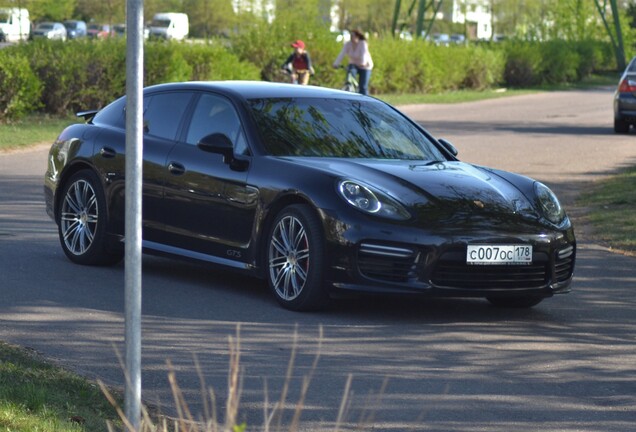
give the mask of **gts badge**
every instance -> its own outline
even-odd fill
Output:
[[[242,254],[241,255],[241,251],[230,249],[229,248],[226,252],[226,255],[233,258],[241,258]]]

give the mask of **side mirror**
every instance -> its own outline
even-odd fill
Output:
[[[438,141],[444,148],[446,150],[454,156],[456,157],[458,155],[458,151],[453,144],[451,144],[448,140],[444,139],[438,139]]]
[[[233,145],[229,137],[221,133],[213,133],[205,136],[198,142],[197,147],[204,151],[223,155],[225,163],[230,163],[233,159]]]

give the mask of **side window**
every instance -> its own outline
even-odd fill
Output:
[[[185,93],[175,92],[173,93],[160,93],[144,98],[144,133],[166,139],[173,140],[175,139],[182,116],[191,98],[191,93]]]
[[[245,153],[246,149],[246,145],[238,115],[230,102],[226,99],[222,97],[204,92],[201,96],[194,110],[191,122],[189,126],[186,141],[188,144],[195,145],[204,137],[210,134],[217,133],[223,133],[229,137],[235,147],[235,153]]]
[[[122,129],[125,129],[125,110],[126,98],[122,97],[109,105],[108,105],[98,112],[93,120],[93,124],[106,125]]]

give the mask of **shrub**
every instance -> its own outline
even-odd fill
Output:
[[[75,48],[80,44],[72,43],[65,43],[60,41],[36,40],[24,46],[32,68],[44,85],[41,99],[43,107],[48,113],[57,114],[63,114],[82,105],[79,100],[83,85],[86,81],[88,58],[87,51]]]
[[[506,85],[514,87],[525,87],[535,85],[541,82],[541,58],[540,45],[535,43],[525,43],[513,41],[507,44],[504,48],[506,59],[504,71],[504,80]]]
[[[183,55],[183,47],[185,44],[177,42],[156,41],[146,43],[144,50],[144,85],[149,85],[177,81],[185,81],[189,80],[193,73],[192,68],[185,59]]]
[[[42,84],[31,68],[28,59],[8,48],[0,50],[0,121],[13,120],[18,119],[40,107],[40,97],[42,90]]]
[[[182,51],[184,59],[191,67],[191,73],[189,79],[198,81],[217,80],[260,80],[260,71],[256,65],[241,60],[218,42],[212,43],[189,45],[182,45]]]
[[[505,66],[504,54],[500,50],[487,49],[477,46],[467,53],[468,61],[466,77],[464,78],[463,87],[478,90],[484,90],[499,84],[503,82],[503,74]]]
[[[541,67],[542,83],[555,84],[573,82],[577,81],[580,59],[579,54],[576,52],[574,44],[559,40],[554,40],[543,43],[541,51],[542,55]]]

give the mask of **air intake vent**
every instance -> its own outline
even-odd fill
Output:
[[[388,246],[371,244],[361,244],[358,254],[358,264],[359,272],[366,277],[383,281],[397,283],[403,283],[416,279],[416,265],[418,260],[418,256],[417,252],[409,249],[392,247]]]

